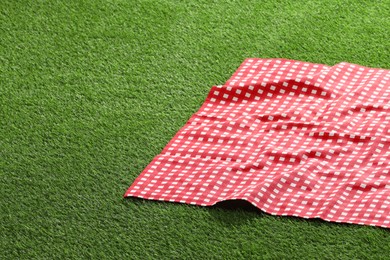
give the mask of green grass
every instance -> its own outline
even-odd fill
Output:
[[[329,223],[324,221],[272,216],[259,212],[240,209],[210,208],[121,198],[126,189],[200,106],[212,85],[224,83],[246,57],[282,57],[332,65],[344,61],[374,67],[390,68],[389,52],[390,0],[308,1],[301,0],[279,1],[180,1],[90,0],[44,1],[11,0],[0,3],[0,259],[60,258],[167,259],[180,258],[211,259],[255,258],[292,259],[316,258],[339,259],[365,258],[384,259],[390,255],[390,230],[365,226]]]

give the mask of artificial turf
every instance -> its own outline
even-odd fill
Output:
[[[212,85],[224,83],[246,57],[279,57],[332,65],[342,61],[390,69],[389,13],[390,0],[362,1],[352,0],[306,1],[302,0],[276,1],[201,1],[71,0],[65,1],[13,0],[0,2],[0,259],[41,258],[188,259],[233,259],[237,258],[308,259],[318,258],[337,259],[365,258],[384,259],[390,255],[390,231],[386,229],[288,217],[277,217],[244,208],[202,207],[122,198],[126,189],[200,106]]]

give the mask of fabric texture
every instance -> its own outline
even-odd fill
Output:
[[[208,206],[221,201],[240,199],[248,201],[265,212],[275,215],[284,215],[323,219],[329,221],[363,224],[390,228],[390,70],[369,68],[345,62],[332,66],[282,59],[246,59],[228,81],[223,86],[214,86],[202,106],[161,152],[152,161],[128,189],[124,196]]]

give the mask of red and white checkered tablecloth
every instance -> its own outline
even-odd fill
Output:
[[[142,198],[207,206],[221,201],[239,199],[246,200],[267,213],[308,218],[319,218],[329,221],[363,224],[390,228],[390,70],[369,68],[343,62],[331,67],[326,65],[283,59],[246,59],[225,85],[213,87],[203,105],[160,153],[156,156],[125,193],[125,197],[130,196]]]

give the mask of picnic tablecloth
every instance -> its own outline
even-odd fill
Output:
[[[267,213],[308,218],[319,218],[330,221],[390,227],[390,70],[370,68],[344,62],[331,66],[284,59],[252,59],[245,60],[233,75],[224,85],[212,87],[203,105],[179,131],[163,150],[144,170],[126,192],[124,196],[208,206],[227,200],[246,200]]]

